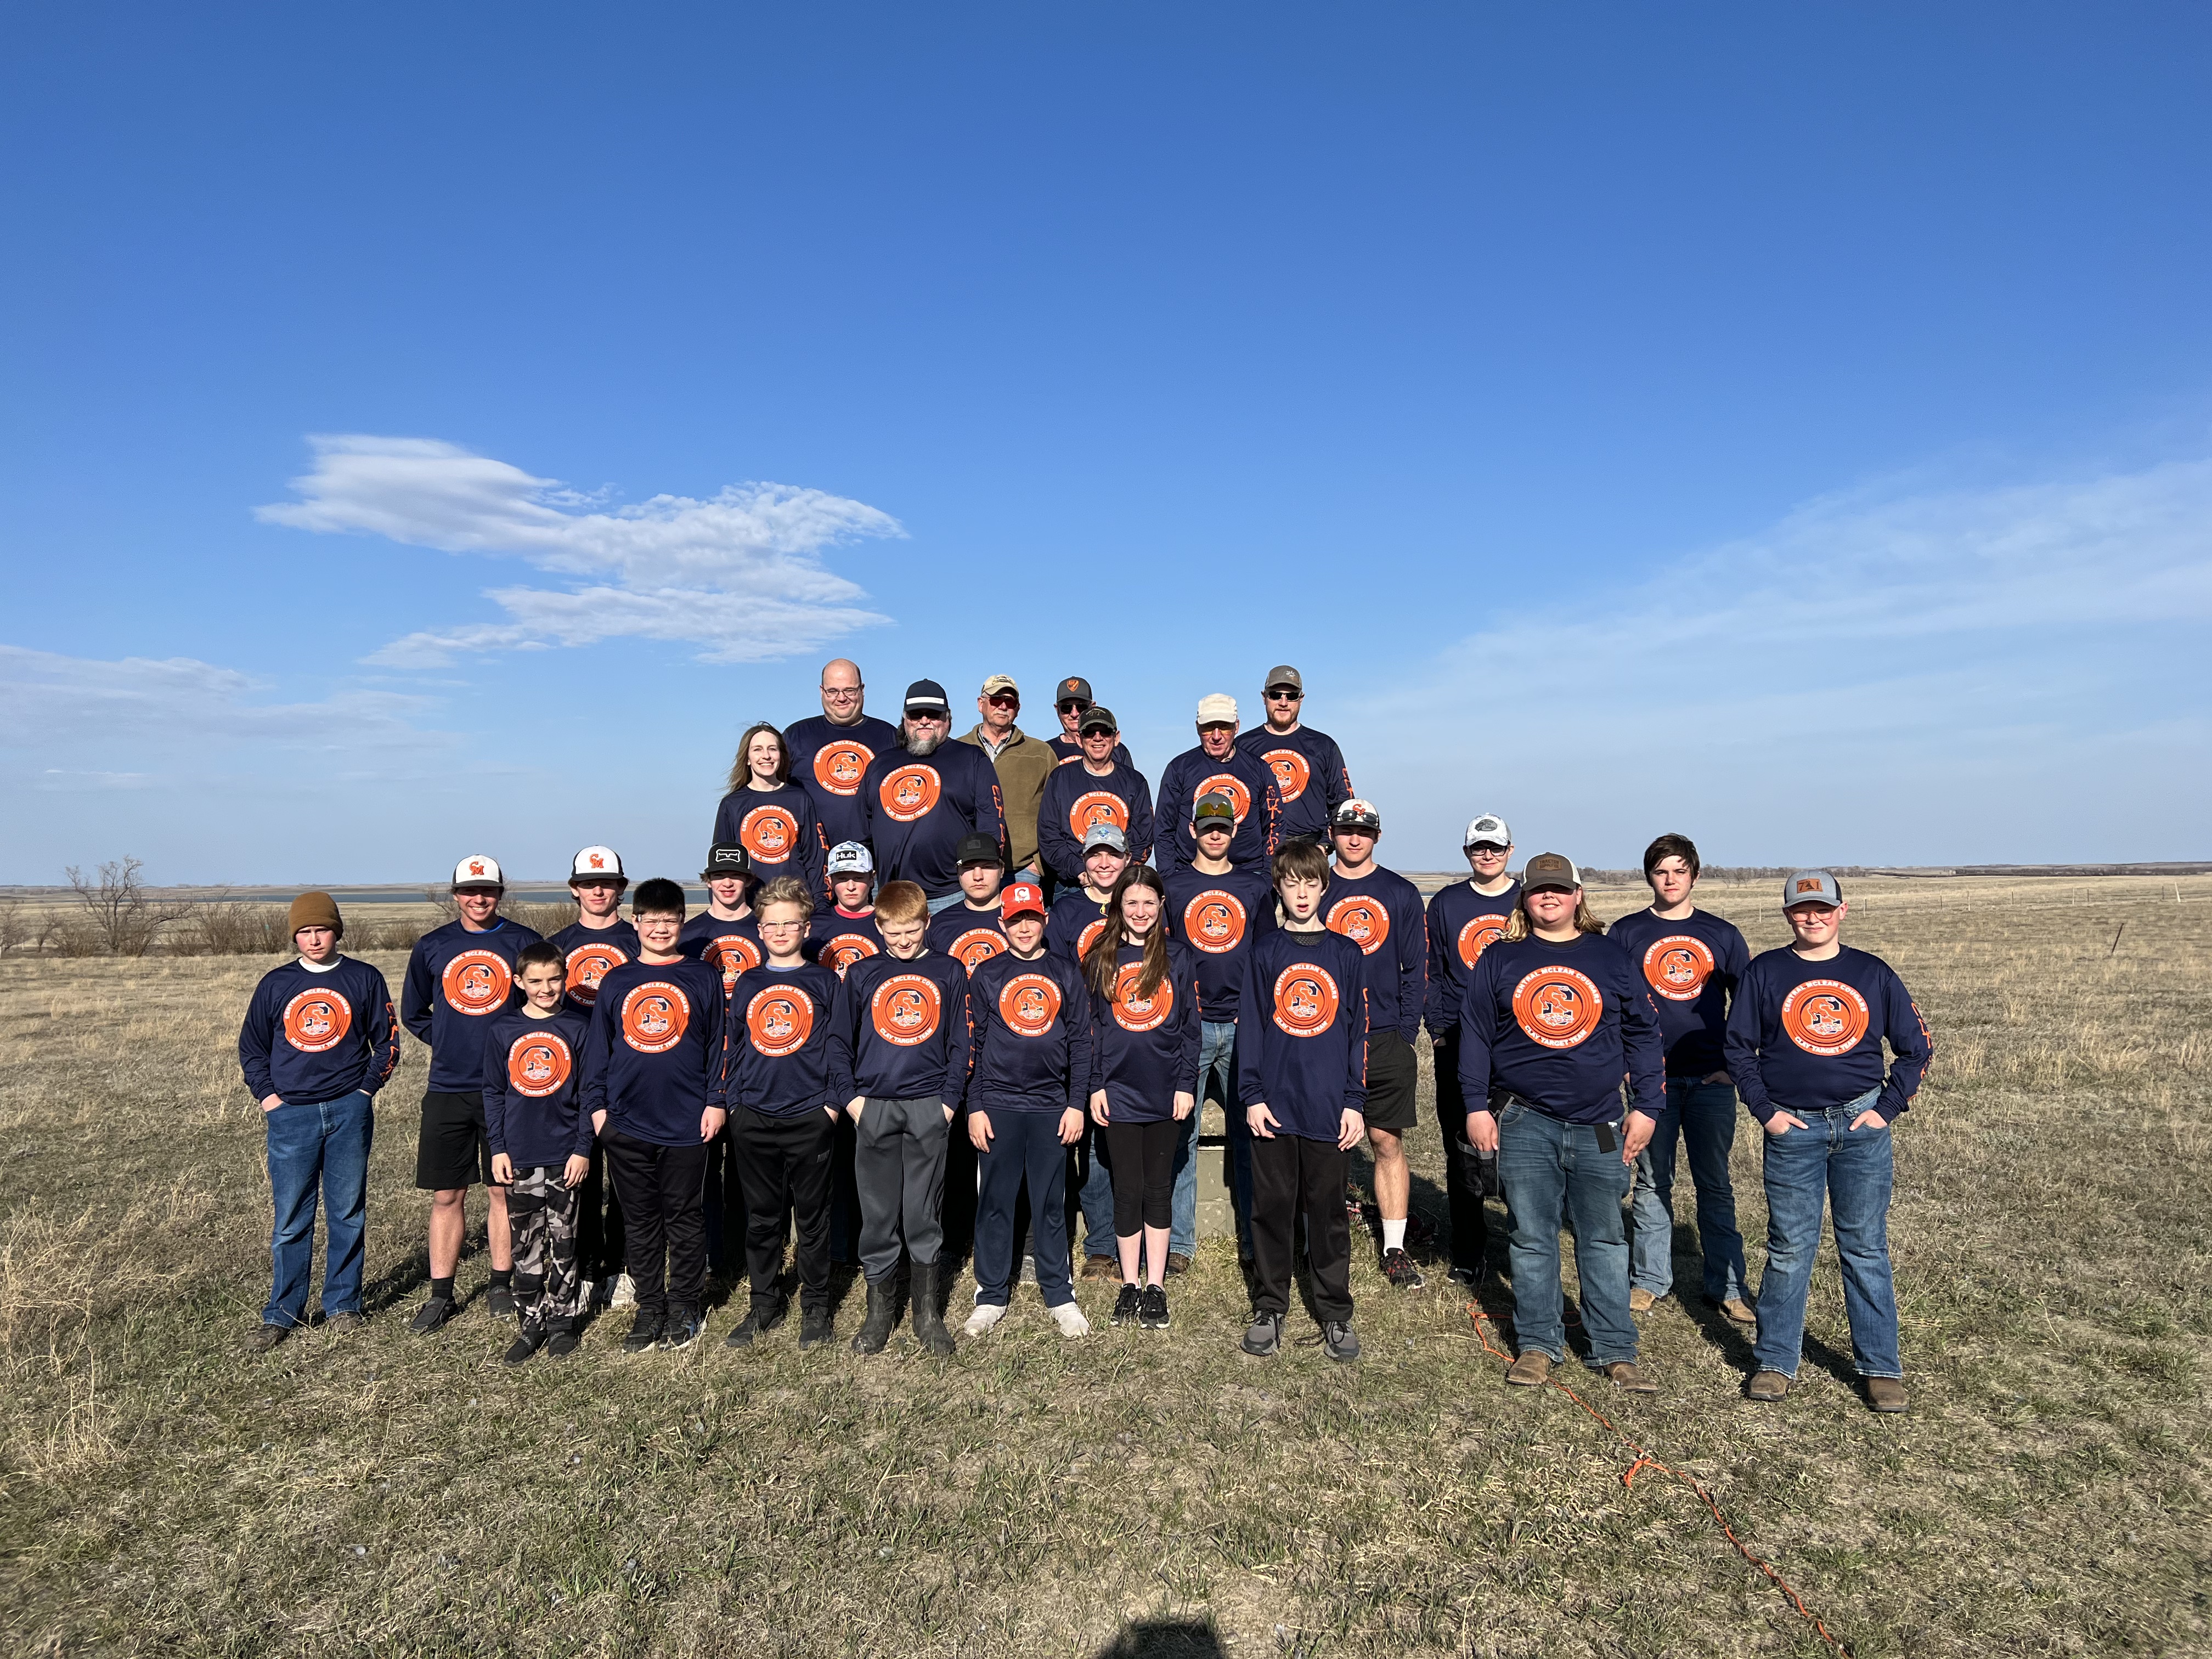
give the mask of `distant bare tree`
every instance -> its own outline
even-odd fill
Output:
[[[27,937],[27,930],[22,917],[20,900],[10,899],[0,903],[0,956],[3,956]]]
[[[67,868],[70,886],[81,903],[92,935],[106,955],[142,957],[162,927],[191,915],[195,906],[189,901],[155,901],[139,878],[143,860],[127,856],[100,864],[95,878],[88,878],[76,866]]]

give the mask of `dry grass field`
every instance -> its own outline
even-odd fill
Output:
[[[1365,1358],[1340,1369],[1305,1346],[1261,1364],[1236,1352],[1244,1300],[1231,1249],[1209,1243],[1165,1334],[1110,1330],[1097,1286],[1083,1287],[1099,1333],[1064,1344],[1028,1290],[999,1333],[939,1364],[904,1343],[867,1362],[844,1349],[860,1298],[846,1290],[834,1348],[801,1358],[792,1324],[749,1355],[726,1350],[726,1310],[693,1351],[624,1358],[605,1320],[572,1362],[501,1369],[507,1333],[473,1305],[437,1340],[404,1328],[424,1271],[411,1160],[424,1054],[414,1043],[383,1103],[372,1174],[369,1328],[346,1340],[313,1332],[260,1358],[244,1352],[266,1289],[268,1222],[258,1114],[238,1080],[234,1031],[260,960],[0,960],[0,1648],[20,1654],[1809,1655],[1829,1650],[1680,1484],[1648,1474],[1623,1486],[1631,1453],[1559,1393],[1509,1391],[1439,1266],[1425,1292],[1391,1296],[1367,1255],[1354,1271]],[[1702,1478],[1735,1526],[1857,1656],[2212,1651],[2207,1158],[2212,1152],[2212,877],[2166,880],[1856,882],[1850,938],[1892,960],[1915,991],[1939,1044],[1929,1084],[1900,1129],[1893,1227],[1912,1412],[1878,1419],[1854,1397],[1833,1261],[1816,1278],[1802,1385],[1780,1408],[1741,1400],[1747,1345],[1699,1305],[1663,1302],[1644,1322],[1657,1399],[1598,1403],[1652,1453]],[[1765,884],[1700,893],[1764,949],[1784,937]],[[1753,1273],[1764,1257],[1757,1132],[1746,1121],[1735,1164]],[[1422,1136],[1416,1202],[1440,1219],[1437,1146]],[[1623,890],[1593,896],[1607,916],[1640,902]],[[480,1292],[486,1263],[471,1255],[460,1287]]]

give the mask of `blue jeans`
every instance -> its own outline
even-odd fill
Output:
[[[963,890],[957,887],[945,896],[927,899],[927,914],[933,917],[963,900],[965,896]]]
[[[1053,1247],[1066,1237],[1064,1209],[1068,1151],[1059,1139],[1060,1111],[1027,1111],[984,1107],[994,1134],[990,1150],[977,1155],[980,1186],[974,1257],[978,1305],[1007,1306],[1014,1270],[1013,1230],[1018,1198],[1026,1178],[1039,1285],[1046,1307],[1055,1307],[1075,1300],[1066,1251]],[[1112,1236],[1110,1197],[1103,1212],[1109,1241]]]
[[[1673,1193],[1679,1137],[1687,1148],[1703,1263],[1703,1291],[1709,1300],[1719,1302],[1744,1297],[1747,1275],[1729,1168],[1736,1119],[1736,1097],[1731,1085],[1671,1078],[1666,1081],[1666,1101],[1646,1152],[1638,1160],[1632,1203],[1632,1285],[1662,1297],[1673,1291]]]
[[[1085,1221],[1084,1251],[1086,1256],[1103,1256],[1118,1261],[1114,1220],[1112,1183],[1103,1128],[1086,1115],[1082,1164],[1084,1174],[1076,1202]]]
[[[264,1113],[268,1169],[272,1196],[272,1294],[261,1316],[264,1324],[290,1328],[306,1323],[319,1188],[325,1218],[326,1246],[322,1308],[325,1316],[361,1312],[367,1169],[373,1139],[374,1101],[366,1091],[319,1104],[283,1103]]]
[[[1860,1376],[1901,1377],[1899,1328],[1886,1221],[1893,1182],[1893,1139],[1887,1125],[1853,1131],[1851,1121],[1874,1106],[1880,1091],[1870,1091],[1852,1101],[1822,1112],[1796,1111],[1807,1127],[1764,1135],[1764,1183],[1769,1211],[1768,1258],[1759,1290],[1754,1357],[1759,1368],[1795,1377],[1801,1353],[1809,1283],[1820,1238],[1824,1195],[1833,1224],[1855,1364]]]
[[[1600,1151],[1595,1125],[1565,1123],[1516,1101],[1499,1114],[1499,1174],[1512,1216],[1510,1256],[1518,1351],[1540,1350],[1559,1364],[1565,1360],[1559,1232],[1570,1224],[1575,1235],[1583,1322],[1591,1344],[1588,1364],[1595,1368],[1638,1357],[1638,1334],[1628,1309],[1629,1255],[1621,1206],[1631,1181],[1616,1139],[1613,1152]]]
[[[1198,1173],[1197,1127],[1209,1090],[1218,1096],[1224,1107],[1232,1204],[1235,1212],[1240,1260],[1252,1257],[1250,1136],[1240,1104],[1236,1063],[1237,1022],[1202,1021],[1200,1067],[1198,1079],[1197,1108],[1187,1121],[1177,1146],[1170,1251],[1192,1258],[1195,1254]]]

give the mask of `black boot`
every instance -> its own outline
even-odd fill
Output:
[[[887,1279],[881,1282],[869,1281],[866,1287],[866,1312],[863,1325],[850,1344],[854,1352],[861,1355],[879,1353],[886,1345],[895,1321],[896,1304],[892,1282]]]
[[[910,1290],[914,1334],[929,1353],[948,1357],[955,1352],[955,1343],[943,1320],[939,1295],[939,1262],[912,1263]]]
[[[580,1343],[580,1336],[575,1327],[577,1322],[570,1317],[551,1320],[548,1324],[549,1338],[544,1351],[549,1358],[563,1358],[574,1353]]]

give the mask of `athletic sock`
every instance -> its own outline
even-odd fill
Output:
[[[1407,1225],[1407,1218],[1386,1219],[1382,1220],[1383,1246],[1385,1252],[1403,1249]]]
[[[513,1268],[504,1270],[495,1269],[492,1270],[489,1281],[492,1286],[511,1288],[514,1273]]]
[[[438,1278],[434,1276],[430,1281],[430,1295],[433,1299],[453,1300],[454,1279],[451,1276]]]

